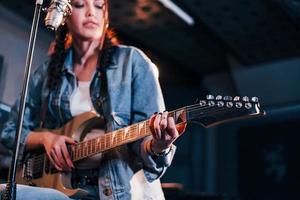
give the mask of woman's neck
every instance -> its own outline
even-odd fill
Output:
[[[79,81],[86,81],[91,80],[93,74],[96,68],[99,57],[99,42],[94,41],[90,42],[83,42],[81,41],[79,42],[75,40],[73,43],[74,52],[73,56],[73,69]]]
[[[97,60],[99,53],[99,41],[79,41],[74,40],[73,43],[74,52],[74,56],[73,61],[77,64],[84,66],[86,66],[87,62],[88,62],[95,59],[96,58]]]

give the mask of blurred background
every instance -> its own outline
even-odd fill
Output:
[[[110,0],[110,10],[111,26],[116,32],[120,40],[125,44],[136,46],[144,51],[158,67],[160,80],[168,111],[184,106],[193,104],[197,100],[205,99],[207,94],[227,96],[239,96],[258,97],[262,108],[266,111],[267,116],[240,120],[206,128],[200,125],[190,124],[182,137],[175,142],[178,147],[173,163],[162,179],[163,185],[167,199],[229,199],[254,200],[300,199],[300,163],[299,159],[300,145],[300,132],[298,127],[300,115],[300,0],[130,0]],[[31,0],[0,0],[0,130],[10,109],[21,89],[28,42],[35,1]],[[55,34],[45,29],[43,21],[46,14],[42,13],[33,62],[33,69],[46,59],[48,47]],[[9,153],[1,144],[0,149],[0,177],[2,183],[6,181],[9,163]],[[45,1],[43,5],[48,6],[49,1]]]

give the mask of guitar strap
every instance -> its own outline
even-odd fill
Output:
[[[44,123],[46,116],[47,108],[48,104],[49,88],[48,88],[46,83],[49,81],[46,81],[48,80],[44,81],[43,89],[41,97],[42,98],[41,101],[40,119],[40,121],[39,128],[43,128],[44,127]]]
[[[107,99],[108,92],[107,89],[107,80],[106,71],[107,67],[111,64],[112,58],[115,48],[115,47],[110,44],[108,45],[108,47],[103,49],[102,53],[100,53],[100,62],[97,69],[98,73],[100,73],[100,95],[99,93],[100,101],[99,110],[99,114],[104,117],[105,115],[104,116],[103,106],[105,99]],[[107,42],[109,43],[109,41],[105,41]]]
[[[98,73],[100,73],[100,80],[99,82],[100,86],[100,90],[99,99],[100,97],[99,103],[100,101],[99,110],[99,114],[102,116],[104,116],[103,104],[105,99],[107,96],[107,85],[106,70],[106,66],[105,59],[108,55],[107,56],[108,52],[107,50],[103,50],[102,54],[100,56],[100,62],[97,69]]]

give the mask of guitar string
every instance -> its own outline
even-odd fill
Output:
[[[221,106],[223,107],[219,107],[215,105],[213,107],[212,105],[210,109],[205,109],[205,110],[201,108],[200,109],[198,108],[194,109],[196,108],[191,108],[187,107],[187,111],[193,114],[197,114],[201,113],[200,111],[210,110],[209,113],[210,114],[212,114],[219,111],[223,111],[227,110],[236,109],[236,110],[244,108],[244,107],[239,108],[235,107],[227,107]],[[203,115],[204,116],[208,114],[204,112]]]
[[[90,141],[86,141],[84,142],[89,142],[93,145],[94,144],[94,148],[96,151],[96,140],[100,138],[101,142],[97,142],[97,146],[102,146],[104,145],[100,145],[105,143],[105,146],[114,146],[114,144],[106,145],[106,143],[114,143],[114,141],[117,141],[117,143],[121,143],[137,137],[137,136],[141,136],[145,135],[146,136],[148,134],[147,125],[145,133],[140,132],[137,134],[131,135],[131,133],[135,133],[139,126],[138,124],[142,124],[142,123],[146,124],[149,120],[145,120],[147,121],[140,122],[137,124],[131,126],[128,130],[125,136],[129,135],[129,137],[122,138],[122,137],[120,139],[120,135],[124,135],[119,133],[123,133],[121,131],[122,129],[112,132],[110,136],[105,135],[98,138],[95,138]],[[183,107],[175,110],[169,113],[172,115],[176,114],[176,112],[181,111],[185,109],[187,110],[189,115],[197,115],[202,114],[201,112],[207,111],[209,107],[210,113],[211,114],[217,112],[225,111],[233,108],[223,107],[219,107],[215,105],[207,105],[207,104],[203,106],[196,104],[195,105]],[[44,161],[43,158],[44,156],[45,155],[41,154],[36,156],[35,157],[34,163],[40,164]],[[79,142],[81,143],[77,143],[75,149],[72,150],[76,151],[80,151],[84,152],[84,149],[81,148],[83,142]],[[106,142],[106,138],[112,136],[115,135],[114,138],[118,138],[116,140],[110,139],[109,142]],[[207,113],[203,113],[203,116],[207,115]],[[91,149],[92,152],[93,146],[89,148]],[[83,156],[79,156],[80,160]],[[85,151],[89,153],[89,150]],[[215,111],[212,110],[215,109]],[[104,150],[106,149],[105,147]]]
[[[138,127],[134,127],[134,126],[138,126],[138,124],[134,124],[134,125],[131,126],[133,127],[130,127],[128,132],[127,133],[129,136],[132,132],[137,131],[135,130],[139,128]],[[123,128],[118,130],[117,130],[110,133],[110,135],[114,135],[115,134],[118,140],[118,135],[119,131],[125,129]],[[198,109],[203,109],[203,110],[208,107],[213,107],[211,106],[207,105],[209,106],[202,106]],[[175,113],[176,111],[180,111],[184,109],[182,108],[180,109],[178,109],[171,112],[169,113]],[[76,145],[81,145],[81,143],[85,143],[89,141],[89,140],[86,141],[77,143]],[[190,107],[186,107],[187,109],[191,109],[188,111],[193,111],[191,106]],[[139,122],[140,123],[144,123],[149,121],[150,120],[145,120],[147,121]],[[95,139],[90,139],[92,140],[96,140],[99,138],[93,138]],[[199,106],[200,105],[196,105],[194,106],[198,108]],[[106,137],[111,137],[109,136],[105,135],[107,136],[103,136]]]

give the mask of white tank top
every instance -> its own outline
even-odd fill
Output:
[[[95,111],[91,101],[90,92],[90,85],[91,81],[78,81],[78,86],[71,97],[70,102],[70,110],[73,117],[81,114],[85,112],[91,112]]]

